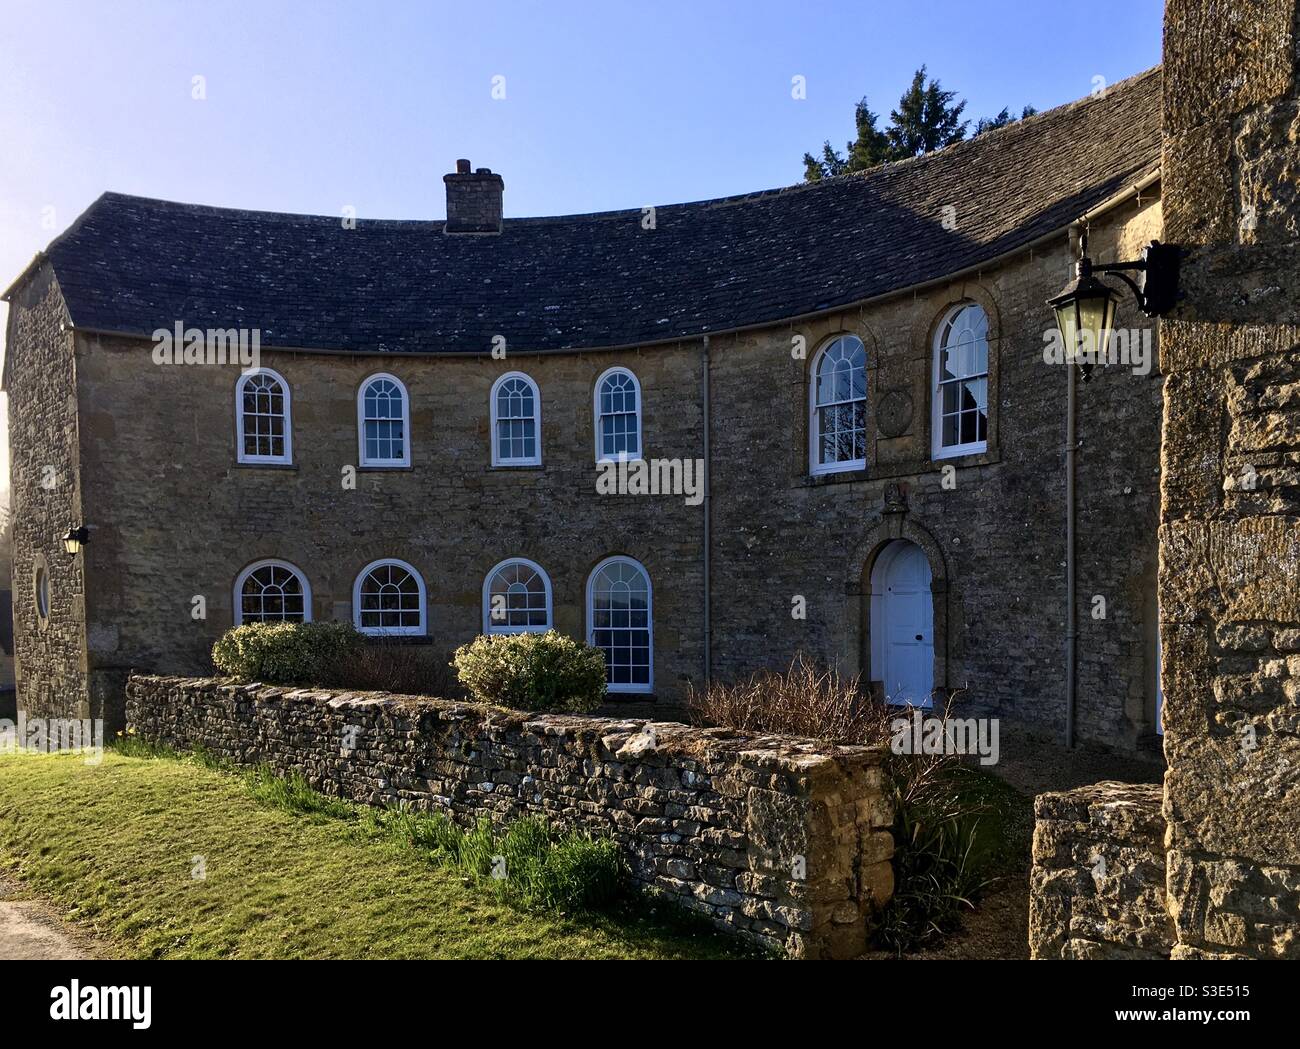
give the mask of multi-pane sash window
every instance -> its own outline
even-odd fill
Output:
[[[936,458],[982,452],[987,448],[988,416],[988,319],[983,308],[973,303],[963,303],[951,310],[936,333],[933,400],[933,453]]]
[[[279,374],[268,369],[261,369],[241,377],[237,386],[237,417],[238,461],[246,463],[288,463],[292,461],[291,442],[290,394],[288,384]]]
[[[412,565],[396,560],[381,560],[368,565],[359,576],[354,586],[354,624],[362,633],[375,634],[421,635],[425,633],[425,593],[423,581]]]
[[[866,353],[862,341],[854,335],[840,335],[822,349],[813,363],[810,418],[811,470],[817,474],[864,468],[866,460]]]
[[[369,378],[363,385],[358,396],[358,407],[361,453],[361,465],[366,466],[406,466],[410,464],[409,429],[409,405],[406,388],[392,375],[377,375]]]
[[[625,369],[615,368],[604,373],[596,384],[595,408],[596,420],[596,461],[634,460],[641,457],[640,389],[635,376]]]
[[[540,396],[535,383],[523,373],[510,373],[497,380],[491,394],[491,413],[493,440],[493,465],[502,466],[537,465],[541,463],[540,430]]]
[[[292,565],[282,561],[262,561],[249,566],[240,575],[235,587],[235,624],[259,622],[307,622],[311,620],[310,589],[302,572]]]
[[[508,633],[543,632],[551,628],[551,588],[549,579],[539,565],[525,559],[511,559],[496,566],[488,575],[484,590],[484,633]]]
[[[650,692],[653,684],[652,607],[651,588],[648,574],[642,566],[629,558],[615,557],[602,562],[592,573],[588,588],[588,632],[590,644],[605,653],[608,690],[612,692]]]

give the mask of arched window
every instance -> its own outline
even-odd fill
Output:
[[[311,622],[311,591],[305,576],[298,568],[287,562],[276,560],[261,560],[246,567],[237,578],[234,590],[234,624],[261,622]]]
[[[394,375],[380,373],[369,377],[362,385],[358,394],[358,422],[361,466],[397,467],[410,466],[409,422],[409,400],[405,386]]]
[[[934,351],[932,398],[932,449],[934,459],[981,452],[987,449],[988,411],[988,318],[983,309],[975,303],[965,302],[951,308],[937,330]]]
[[[426,631],[424,582],[417,571],[408,563],[394,559],[383,559],[371,563],[362,570],[354,584],[353,601],[354,625],[363,633],[379,635],[423,635]]]
[[[587,622],[589,643],[605,653],[608,690],[612,692],[651,692],[653,685],[652,595],[648,572],[637,562],[625,557],[611,557],[597,565],[589,577],[587,597]]]
[[[519,557],[501,562],[488,573],[483,590],[483,631],[490,634],[506,633],[543,632],[550,629],[552,624],[552,594],[550,581],[544,570],[534,562]]]
[[[292,463],[291,397],[288,383],[276,371],[262,368],[240,377],[236,387],[236,408],[238,461],[242,463]]]
[[[814,359],[811,371],[810,407],[810,462],[813,475],[866,468],[866,353],[861,339],[848,333],[837,337],[822,348]]]
[[[531,378],[521,372],[512,372],[500,377],[493,386],[490,397],[492,448],[492,462],[494,466],[512,466],[537,465],[541,464],[541,403],[538,388]]]
[[[595,412],[596,458],[597,462],[608,461],[635,460],[642,457],[641,431],[640,390],[638,381],[628,369],[617,367],[604,372],[597,381],[595,389]]]

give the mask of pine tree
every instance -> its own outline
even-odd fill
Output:
[[[1016,121],[1036,114],[1036,108],[1030,105],[1025,105],[1019,118],[1012,116],[1008,107],[1004,107],[994,118],[980,118],[973,133],[972,138],[984,132],[1008,125]]]
[[[957,92],[943,90],[938,79],[927,80],[924,64],[915,74],[910,88],[900,99],[899,108],[891,112],[891,123],[887,133],[891,153],[895,159],[917,156],[963,140],[969,122],[960,118],[967,104],[964,100],[953,105]]]
[[[926,66],[914,74],[911,88],[900,99],[898,109],[892,111],[890,126],[884,130],[878,128],[879,116],[871,110],[864,96],[855,107],[856,138],[846,144],[846,153],[842,155],[827,142],[823,145],[821,159],[808,152],[804,154],[805,180],[810,182],[871,167],[883,162],[917,155],[963,139],[968,122],[960,119],[966,103],[951,104],[957,93],[943,90],[937,80],[926,81]]]

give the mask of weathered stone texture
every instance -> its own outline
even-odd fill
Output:
[[[1181,279],[1187,302],[1161,326],[1166,382],[1160,596],[1165,655],[1163,667],[1169,908],[1178,932],[1173,957],[1300,957],[1300,657],[1300,250],[1300,196],[1297,192],[1296,4],[1291,0],[1170,0],[1166,22],[1165,216],[1168,239],[1188,248]]]
[[[15,667],[20,705],[29,717],[88,717],[92,715],[85,637],[83,556],[68,557],[60,539],[72,525],[81,524],[81,478],[73,336],[65,329],[67,314],[57,282],[46,265],[21,290],[10,305],[6,368],[13,533],[13,600]],[[37,570],[49,573],[49,616],[38,616],[35,593]]]
[[[1031,957],[1038,959],[1108,959],[1169,958],[1174,940],[1174,928],[1165,907],[1164,821],[1161,815],[1161,789],[1157,786],[1107,782],[1066,792],[1040,795],[1036,798],[1029,930]]]
[[[829,747],[787,737],[755,736],[675,724],[556,715],[536,715],[470,704],[386,694],[311,691],[195,679],[132,676],[128,686],[128,720],[142,738],[185,748],[200,746],[238,765],[265,763],[281,774],[296,770],[321,792],[371,804],[445,812],[460,822],[539,815],[556,825],[611,836],[625,847],[637,884],[658,891],[729,930],[802,958],[851,958],[863,952],[873,912],[893,895],[891,809],[881,789],[881,751],[865,747]]]

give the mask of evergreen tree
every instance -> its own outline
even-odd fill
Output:
[[[969,123],[960,118],[967,104],[964,100],[952,105],[957,92],[943,90],[938,80],[926,78],[926,65],[915,72],[911,86],[900,99],[899,107],[891,112],[891,123],[887,133],[891,155],[898,159],[920,155],[963,140]]]
[[[979,118],[972,138],[984,132],[1005,126],[1016,121],[1036,114],[1036,108],[1030,105],[1025,105],[1019,118],[1012,116],[1008,107],[1004,107],[994,118]]]
[[[865,97],[858,102],[855,109],[856,138],[846,144],[846,154],[841,154],[825,141],[820,159],[809,152],[804,154],[805,180],[810,182],[871,167],[880,163],[917,155],[962,140],[968,123],[960,118],[966,102],[952,103],[957,93],[943,90],[937,80],[927,80],[924,66],[915,73],[911,87],[900,99],[898,108],[892,111],[890,126],[882,131],[878,126],[879,116],[871,110]]]

